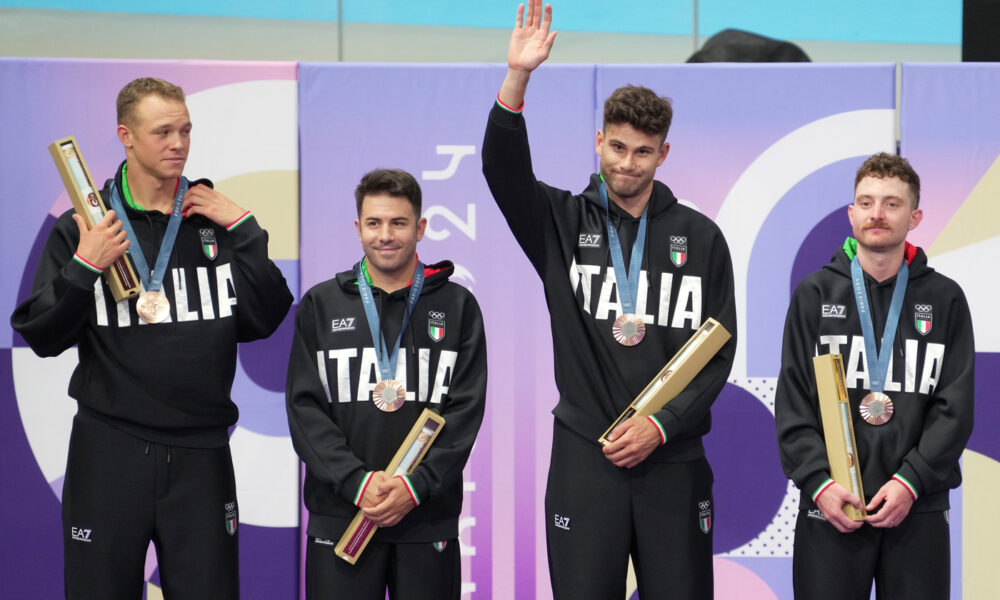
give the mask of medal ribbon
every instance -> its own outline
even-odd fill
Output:
[[[145,257],[126,212],[121,196],[114,181],[111,185],[110,202],[118,217],[121,221],[129,239],[135,243],[135,251],[127,251],[132,258],[139,276],[146,291],[157,291],[162,287],[162,283],[177,235],[182,218],[181,209],[184,197],[188,189],[188,180],[182,176],[179,180],[175,194],[173,209],[170,216],[165,234],[160,246],[155,265],[151,273]]]
[[[871,392],[882,393],[888,373],[893,342],[897,328],[908,278],[908,269],[905,259],[901,262],[895,283],[888,316],[885,326],[879,351],[876,353],[874,328],[862,269],[856,255],[851,262],[851,270],[857,307],[865,344],[865,352]]]
[[[639,227],[633,246],[629,263],[628,274],[626,275],[623,256],[617,230],[612,221],[610,216],[607,186],[602,177],[602,182],[599,189],[601,203],[606,213],[609,246],[611,251],[611,257],[615,273],[619,299],[624,314],[636,314],[636,306],[641,266],[646,238],[648,202],[641,216]]]
[[[404,314],[401,327],[391,354],[386,353],[387,346],[381,330],[379,316],[374,304],[374,297],[364,272],[364,258],[357,266],[358,285],[373,341],[377,348],[377,357],[380,374],[380,380],[393,380],[395,375],[398,351],[411,314],[419,298],[424,280],[424,266],[418,259],[409,295],[407,308]]]

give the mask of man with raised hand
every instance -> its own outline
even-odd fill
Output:
[[[268,236],[253,215],[216,190],[208,179],[189,181],[182,175],[190,148],[192,126],[181,87],[148,76],[130,82],[119,92],[117,134],[127,157],[100,193],[112,210],[90,230],[71,209],[58,218],[40,257],[30,297],[17,307],[10,321],[37,355],[54,356],[77,344],[80,358],[68,387],[79,408],[73,422],[62,498],[67,598],[138,598],[142,592],[146,551],[151,539],[156,547],[161,585],[166,598],[217,599],[239,598],[238,507],[228,434],[239,413],[230,395],[237,364],[237,343],[267,337],[279,326],[293,300],[283,276],[267,255]],[[115,303],[101,273],[128,250],[142,284],[141,296]]]
[[[531,73],[546,60],[555,39],[551,8],[536,0],[519,7],[509,47],[507,73],[489,117],[482,152],[484,173],[493,195],[515,237],[542,280],[551,320],[558,399],[545,504],[550,577],[556,599],[624,597],[629,556],[636,570],[640,598],[713,598],[712,540],[713,478],[701,438],[710,430],[710,408],[726,381],[734,358],[735,339],[722,349],[684,391],[653,416],[628,419],[612,433],[613,442],[602,449],[597,440],[707,318],[713,317],[735,336],[736,330],[732,266],[727,245],[718,227],[709,218],[679,203],[669,188],[653,178],[671,148],[666,140],[672,117],[671,103],[647,88],[628,85],[614,91],[605,103],[603,124],[594,141],[601,167],[580,195],[538,182],[532,169],[523,105]]]
[[[794,543],[793,580],[797,599],[869,599],[873,579],[878,599],[941,599],[950,596],[949,490],[961,484],[959,460],[972,431],[975,354],[971,318],[964,294],[957,284],[928,266],[925,252],[906,241],[908,233],[921,223],[920,180],[908,160],[881,152],[867,159],[856,173],[854,201],[846,211],[854,233],[826,266],[803,279],[792,296],[787,315],[775,407],[781,459],[785,472],[802,491]],[[865,499],[860,498],[832,480],[820,417],[812,356],[827,353],[843,355]],[[863,522],[850,520],[843,511],[845,504],[869,511]]]

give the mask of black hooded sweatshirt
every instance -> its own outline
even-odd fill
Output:
[[[710,407],[727,381],[737,345],[733,274],[728,246],[719,228],[709,218],[678,202],[669,188],[656,180],[649,201],[646,242],[636,308],[646,322],[646,335],[639,345],[622,347],[612,336],[612,323],[621,314],[607,237],[607,214],[599,200],[600,175],[594,174],[583,193],[576,195],[535,180],[524,118],[495,104],[489,116],[482,153],[484,174],[494,198],[516,238],[542,280],[551,323],[558,402],[552,413],[577,434],[595,442],[709,316],[716,319],[734,336],[680,394],[654,415],[667,441],[645,459],[660,462],[688,461],[705,455],[702,438],[711,427]],[[628,265],[639,221],[612,202],[608,209],[620,236],[623,255]]]
[[[830,483],[829,465],[822,433],[812,356],[833,353],[842,354],[866,503],[892,478],[905,485],[915,499],[914,513],[948,509],[948,490],[962,483],[958,461],[972,432],[975,352],[971,318],[966,298],[957,284],[928,266],[925,252],[907,243],[908,280],[884,391],[894,403],[892,419],[880,426],[870,425],[859,416],[859,403],[870,392],[864,343],[854,295],[850,264],[856,252],[856,242],[850,238],[825,267],[803,279],[791,299],[785,325],[781,367],[776,392],[775,407],[780,454],[785,473],[802,490],[801,505],[812,509],[815,496]],[[866,273],[864,277],[877,341],[879,347],[896,279],[896,275],[878,283]]]
[[[78,401],[80,410],[143,439],[181,447],[218,447],[228,443],[228,428],[237,422],[238,410],[230,395],[236,368],[237,344],[269,336],[283,320],[293,300],[282,273],[267,255],[268,236],[252,215],[227,229],[198,214],[182,220],[161,289],[171,303],[168,321],[148,325],[137,318],[134,298],[116,304],[103,277],[74,259],[80,233],[70,210],[58,217],[39,260],[31,295],[15,309],[10,324],[39,356],[55,356],[77,344],[80,358],[69,383],[69,395]],[[143,251],[150,266],[154,264],[170,217],[158,211],[137,210],[126,204],[125,209],[137,235],[128,252]],[[100,192],[107,205],[111,179]],[[119,191],[122,187],[120,166],[115,177]],[[206,178],[190,184],[212,186]]]
[[[376,350],[360,296],[355,268],[309,289],[299,305],[287,379],[286,402],[293,446],[307,466],[303,497],[310,514],[307,532],[311,536],[336,542],[358,510],[357,503],[370,472],[384,470],[425,407],[443,416],[446,422],[437,439],[405,483],[418,505],[394,526],[377,530],[374,539],[381,542],[434,542],[456,538],[463,497],[462,473],[484,416],[487,374],[486,349],[482,316],[476,300],[466,288],[447,280],[455,268],[449,260],[425,267],[425,282],[400,343],[395,380],[405,384],[408,400],[395,412],[383,412],[371,402],[371,390],[380,378]],[[399,334],[411,286],[389,293],[373,286],[372,291],[382,333],[390,351]]]

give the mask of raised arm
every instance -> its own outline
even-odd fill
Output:
[[[557,33],[550,30],[552,15],[551,5],[546,5],[543,10],[541,0],[529,0],[526,8],[525,4],[519,4],[514,29],[511,36],[508,54],[508,72],[498,95],[498,100],[509,108],[518,109],[523,105],[525,91],[532,71],[548,58]]]

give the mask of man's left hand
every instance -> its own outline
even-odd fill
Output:
[[[189,188],[184,198],[182,206],[182,214],[188,217],[199,214],[224,227],[228,226],[244,215],[247,211],[219,192],[205,185],[196,185]]]
[[[411,510],[415,507],[413,500],[401,477],[393,477],[387,479],[378,486],[377,493],[382,499],[378,504],[369,508],[361,508],[365,515],[380,527],[389,527],[396,524]]]
[[[878,508],[878,512],[865,517],[865,521],[873,527],[890,528],[899,525],[908,514],[913,504],[913,498],[907,489],[900,483],[891,478],[887,483],[883,485],[866,508],[869,513]]]
[[[647,456],[661,444],[661,439],[658,429],[645,417],[631,417],[615,428],[609,436],[612,442],[603,448],[604,455],[614,464],[620,467],[631,468],[643,461]]]

